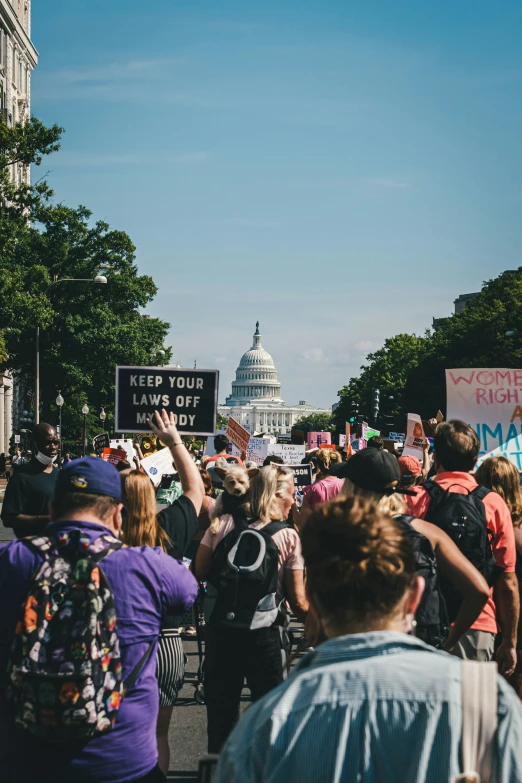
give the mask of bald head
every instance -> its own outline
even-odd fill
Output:
[[[56,429],[51,425],[44,423],[40,423],[35,425],[33,432],[33,438],[38,451],[48,457],[57,457],[59,450],[59,440]]]

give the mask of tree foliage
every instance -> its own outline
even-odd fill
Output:
[[[333,417],[329,414],[321,413],[319,414],[312,414],[305,416],[303,416],[296,420],[293,426],[295,429],[300,430],[306,433],[311,432],[322,432],[331,431],[334,426]]]
[[[387,410],[403,421],[407,412],[417,412],[424,418],[434,416],[439,409],[445,413],[446,406],[445,369],[475,367],[499,367],[522,368],[522,268],[506,271],[498,277],[485,283],[481,292],[469,302],[461,313],[440,320],[438,330],[426,333],[424,337],[401,334],[386,340],[383,348],[368,356],[359,376],[350,379],[349,383],[340,390],[340,404],[335,413],[336,425],[343,427],[353,401],[358,402],[361,414],[368,411],[372,388],[379,388],[381,395],[381,413],[389,396],[395,397]],[[515,332],[514,336],[507,337],[505,332]]]
[[[169,327],[166,322],[143,315],[142,310],[155,296],[157,288],[151,277],[139,274],[135,262],[135,248],[127,233],[113,229],[103,221],[93,222],[91,212],[83,206],[74,208],[55,202],[53,193],[43,179],[34,185],[20,184],[16,172],[41,163],[43,156],[58,149],[62,130],[56,126],[47,128],[35,118],[28,123],[9,128],[0,123],[0,195],[3,205],[0,214],[0,368],[16,371],[21,379],[34,388],[35,338],[37,325],[41,333],[41,397],[43,401],[42,419],[54,418],[53,405],[58,387],[66,400],[63,412],[64,424],[74,428],[80,438],[82,418],[79,411],[86,400],[95,410],[104,405],[111,416],[114,384],[114,369],[117,364],[156,365],[170,360],[170,350],[162,346]],[[76,278],[92,280],[100,272],[108,278],[107,285],[72,281]]]

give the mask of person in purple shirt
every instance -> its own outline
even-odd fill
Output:
[[[194,603],[197,593],[197,583],[191,573],[178,561],[162,552],[161,548],[137,547],[118,549],[100,563],[114,595],[124,679],[128,677],[153,643],[153,648],[136,680],[123,700],[115,726],[111,731],[84,743],[52,744],[25,732],[15,731],[6,697],[5,677],[0,682],[0,783],[154,783],[166,780],[157,764],[156,722],[158,713],[158,686],[155,674],[157,639],[165,616],[187,611]],[[50,515],[51,521],[44,531],[48,537],[77,528],[92,541],[108,533],[118,537],[122,526],[121,479],[115,467],[97,458],[89,457],[73,461],[60,472]],[[0,549],[0,594],[2,598],[0,617],[0,671],[6,672],[15,626],[28,590],[30,580],[41,560],[41,555],[28,540],[14,540]]]

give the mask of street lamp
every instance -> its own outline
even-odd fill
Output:
[[[100,412],[99,417],[102,422],[103,426],[103,431],[105,431],[105,423],[107,416],[107,415],[103,407],[102,407]]]
[[[61,463],[62,451],[62,408],[64,404],[64,399],[61,394],[61,390],[58,390],[58,395],[55,401],[57,407],[59,411],[59,437],[60,441],[59,448],[59,458]]]
[[[87,439],[86,418],[89,413],[89,408],[87,404],[84,404],[81,411],[84,417],[83,430],[83,456],[85,457],[86,453]]]
[[[35,410],[36,416],[35,423],[39,423],[40,419],[40,326],[36,327],[36,356],[35,379]],[[68,282],[82,282],[100,284],[107,284],[107,276],[97,274],[94,278],[63,278],[56,280],[49,285],[45,292],[45,296],[55,286],[61,283]]]

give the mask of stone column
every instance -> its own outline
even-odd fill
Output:
[[[5,388],[3,384],[3,378],[1,378],[2,384],[0,387],[0,453],[6,453],[5,444]]]

